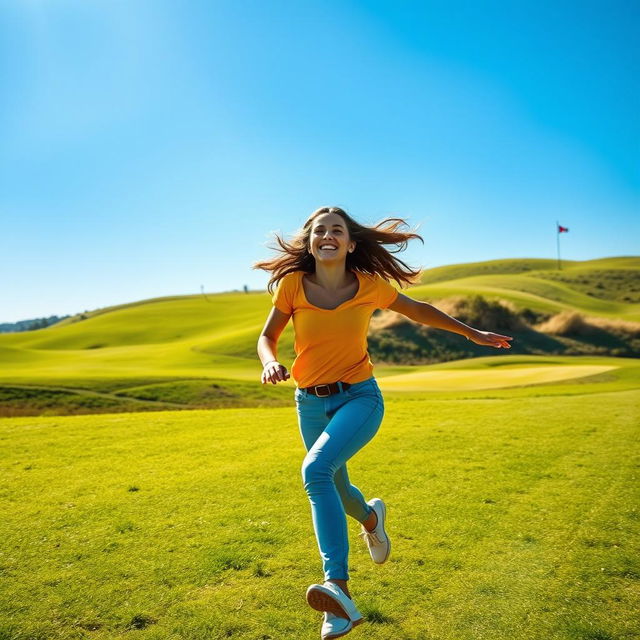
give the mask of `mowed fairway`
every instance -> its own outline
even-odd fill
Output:
[[[302,640],[319,638],[321,615],[307,607],[303,594],[309,584],[323,580],[308,501],[301,484],[300,465],[304,455],[292,399],[291,407],[113,414],[85,416],[8,418],[0,421],[2,483],[0,639],[92,638]],[[377,437],[349,462],[351,479],[367,496],[385,499],[393,553],[386,565],[374,566],[360,538],[358,524],[350,519],[352,595],[368,621],[347,637],[406,640],[561,639],[620,640],[640,637],[637,608],[640,597],[638,458],[640,391],[622,386],[616,391],[615,379],[592,385],[575,385],[566,393],[554,382],[528,388],[516,395],[466,397],[409,392],[387,394],[385,419]],[[393,378],[379,378],[383,389]]]
[[[480,371],[471,369],[447,371],[439,370],[426,371],[385,377],[381,382],[383,389],[402,391],[437,390],[450,391],[454,390],[504,388],[515,386],[539,384],[563,380],[578,379],[611,371],[616,368],[611,365],[552,365],[532,367],[520,366],[516,368],[504,366],[497,370],[491,371]]]

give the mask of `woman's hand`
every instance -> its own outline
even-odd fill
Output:
[[[508,341],[512,340],[512,337],[490,332],[482,331],[474,329],[472,333],[467,336],[468,339],[476,344],[483,346],[491,346],[497,348],[512,348]]]
[[[274,360],[269,362],[264,366],[261,378],[262,385],[270,382],[275,385],[280,381],[285,381],[290,378],[290,374],[288,373],[286,368],[277,361]]]

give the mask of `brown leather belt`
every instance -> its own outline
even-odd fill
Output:
[[[325,384],[308,387],[302,389],[318,397],[327,397],[334,394],[341,392],[340,385],[342,386],[342,391],[347,389],[352,385],[345,382],[340,382],[340,384],[336,383]]]

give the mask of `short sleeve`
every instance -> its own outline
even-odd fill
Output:
[[[294,285],[294,281],[293,274],[287,274],[280,280],[274,293],[272,296],[272,302],[275,307],[285,314],[290,315],[293,313]]]
[[[387,308],[395,302],[399,292],[387,281],[378,275],[376,275],[377,303],[377,308],[383,309]]]

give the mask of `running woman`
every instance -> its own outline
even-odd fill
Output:
[[[324,584],[312,584],[305,594],[311,608],[324,612],[321,634],[323,640],[341,637],[364,620],[349,592],[347,514],[361,523],[361,532],[373,561],[381,565],[388,559],[391,546],[385,527],[386,505],[379,497],[366,501],[359,489],[350,483],[346,463],[376,435],[383,418],[384,406],[367,349],[367,330],[372,313],[377,309],[390,309],[420,323],[462,335],[476,344],[498,348],[510,348],[511,337],[472,328],[430,305],[399,293],[387,280],[392,277],[400,285],[414,283],[420,274],[395,257],[382,245],[396,245],[395,254],[405,248],[409,239],[421,238],[418,234],[399,230],[407,224],[402,219],[389,218],[372,227],[360,225],[340,207],[323,207],[314,211],[290,243],[275,235],[282,256],[253,265],[272,274],[267,289],[272,294],[273,306],[258,341],[257,352],[263,366],[261,384],[284,382],[291,377],[286,367],[277,360],[277,342],[289,319],[293,317],[296,357],[290,371],[296,384],[295,395],[300,433],[307,452],[302,465],[302,480],[311,505],[312,520],[324,571]]]

